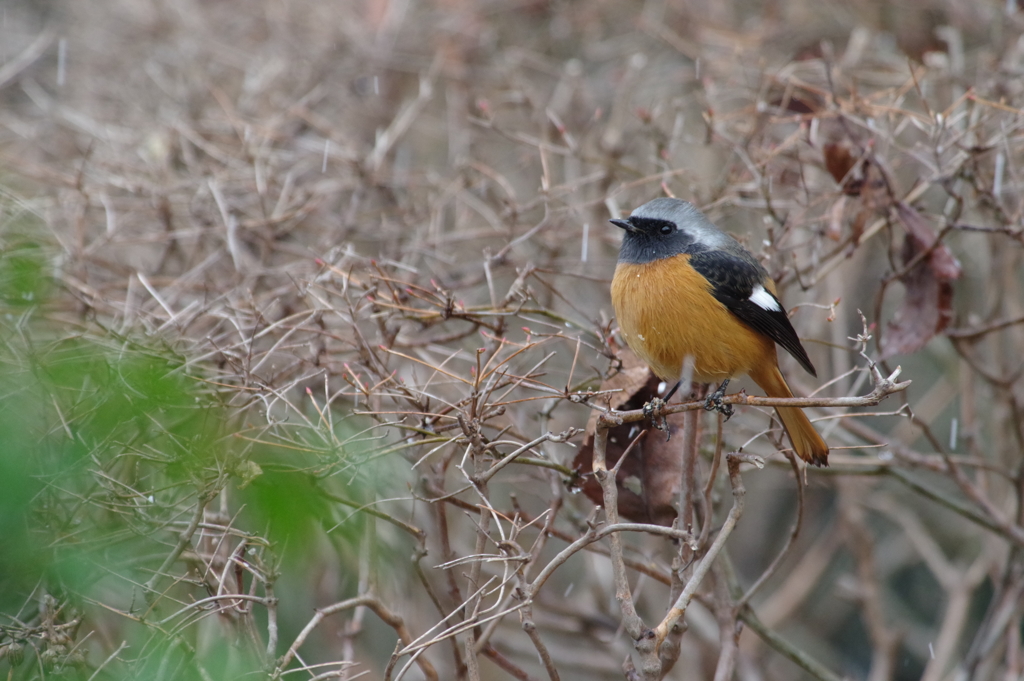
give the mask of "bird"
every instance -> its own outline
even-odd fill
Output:
[[[719,383],[718,391],[709,396],[704,407],[732,413],[720,402],[730,378],[746,373],[770,398],[794,397],[778,365],[776,343],[792,355],[809,374],[818,376],[778,297],[775,283],[758,260],[736,240],[719,229],[693,204],[677,198],[661,197],[639,206],[625,219],[611,219],[611,223],[625,230],[611,286],[611,297],[621,335],[627,344],[663,381],[677,383],[665,400],[669,400],[681,381],[687,358],[692,358],[692,380],[701,383]],[[827,466],[829,449],[801,408],[780,406],[775,409],[798,457],[815,466]]]

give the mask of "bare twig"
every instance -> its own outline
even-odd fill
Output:
[[[898,367],[887,377],[882,379],[870,394],[859,397],[827,398],[777,398],[750,396],[738,393],[724,396],[722,402],[726,404],[735,404],[749,406],[788,406],[805,408],[814,407],[853,407],[874,406],[890,395],[904,391],[911,385],[911,381],[895,382],[902,370]],[[648,418],[641,409],[601,415],[601,423],[610,426],[639,421]],[[703,409],[704,401],[690,401],[667,406],[662,409],[664,415]]]
[[[740,462],[749,461],[760,467],[764,464],[759,458],[731,453],[726,455],[726,460],[733,497],[733,504],[725,521],[714,541],[699,561],[684,589],[663,619],[654,630],[655,638],[659,644],[678,626],[690,602],[737,523],[743,511],[745,490],[739,470]]]
[[[288,666],[308,637],[327,617],[360,606],[368,607],[386,624],[394,629],[399,639],[399,645],[408,645],[412,639],[403,619],[388,608],[374,594],[365,594],[360,596],[335,603],[325,608],[316,609],[315,614],[302,630],[276,665],[275,675],[280,676]],[[420,655],[416,660],[426,678],[436,681],[439,677],[432,664]]]

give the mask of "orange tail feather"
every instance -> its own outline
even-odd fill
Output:
[[[814,428],[802,409],[795,407],[777,407],[776,411],[787,433],[795,451],[804,461],[817,466],[827,466],[828,446]],[[764,371],[751,372],[751,377],[765,392],[770,397],[786,398],[794,396],[777,366],[772,366]]]

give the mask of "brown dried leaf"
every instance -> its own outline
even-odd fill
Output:
[[[960,264],[945,243],[939,245],[900,278],[906,290],[903,302],[887,326],[888,332],[881,338],[881,353],[883,359],[900,354],[909,354],[921,349],[952,320],[953,283],[961,274]],[[897,206],[897,214],[907,231],[902,252],[903,263],[908,264],[933,245],[938,237],[934,229],[920,213],[901,201]]]
[[[634,398],[636,394],[644,389],[653,375],[648,366],[642,362],[630,349],[626,348],[618,351],[618,357],[620,361],[620,370],[602,383],[600,391],[618,391],[595,398],[593,402],[598,402],[611,409],[619,409],[625,404]],[[587,432],[592,434],[596,426],[598,416],[597,412],[592,412],[587,425]]]
[[[619,471],[617,478],[619,516],[628,520],[670,526],[676,517],[675,502],[681,477],[681,415],[669,416],[671,438],[668,442],[661,431],[650,431],[633,449]],[[605,397],[603,401],[614,409],[625,410],[638,409],[656,396],[661,381],[627,348],[619,352],[622,370],[604,382],[600,390],[622,390]],[[597,419],[596,411],[588,423],[585,438],[572,465],[582,479],[581,490],[596,504],[603,504],[603,490],[593,474],[593,451]],[[644,428],[641,423],[622,424],[609,430],[606,454],[607,466],[612,467],[617,463],[628,446]]]
[[[910,236],[914,238],[916,249],[923,250],[930,248],[938,238],[936,231],[918,211],[904,202],[899,202],[896,207],[899,218]],[[942,280],[951,281],[958,279],[962,271],[960,263],[945,244],[939,244],[928,256],[929,265],[936,277]]]
[[[677,515],[676,503],[679,497],[682,474],[682,425],[678,427],[670,426],[674,437],[667,439],[661,431],[651,431],[638,446],[643,447],[639,455],[639,476],[642,486],[642,496],[647,516],[652,523],[665,526],[671,526]]]
[[[767,95],[767,99],[773,107],[780,108],[786,111],[802,115],[813,114],[822,111],[825,107],[825,101],[821,92],[814,89],[805,87],[791,81],[776,84]]]
[[[843,142],[824,143],[822,150],[826,168],[836,182],[842,186],[845,194],[852,195],[857,195],[860,189],[859,184],[854,187],[855,182],[858,178],[853,177],[851,173],[857,161],[857,157],[853,154],[850,144]]]
[[[862,165],[863,176],[859,181],[858,192],[860,196],[860,207],[851,226],[853,245],[858,244],[870,220],[875,217],[887,214],[892,201],[888,190],[886,179],[880,167],[869,160],[865,160]]]

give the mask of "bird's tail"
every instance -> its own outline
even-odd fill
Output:
[[[787,433],[795,451],[804,461],[817,466],[827,466],[828,446],[815,429],[801,408],[793,407],[776,407],[777,413]],[[786,398],[794,396],[777,366],[773,365],[767,370],[751,373],[751,377],[765,392],[770,397]]]

